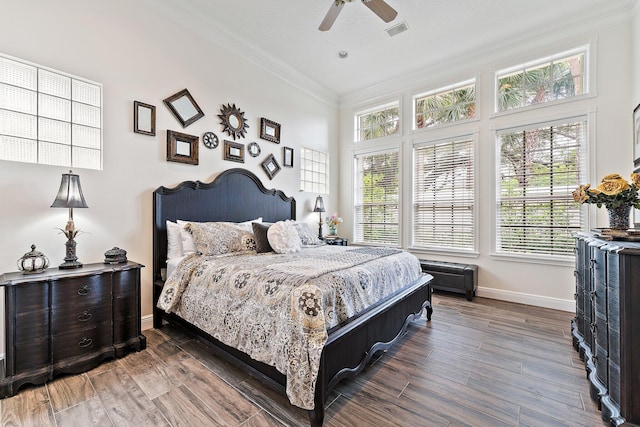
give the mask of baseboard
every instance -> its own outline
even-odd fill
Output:
[[[144,330],[149,329],[153,327],[153,315],[146,315],[148,316],[143,316],[141,319],[141,329]]]
[[[524,304],[553,309],[570,312],[575,312],[576,309],[575,300],[568,300],[543,296],[498,289],[482,287],[479,287],[476,294],[481,297]]]

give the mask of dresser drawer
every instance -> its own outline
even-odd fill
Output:
[[[14,356],[15,372],[6,374],[16,374],[45,366],[51,363],[50,357],[51,353],[49,345],[49,336],[30,339],[20,342],[16,342],[14,346],[15,358]]]
[[[66,279],[52,282],[52,306],[57,307],[80,305],[88,301],[106,298],[111,296],[111,279],[110,275],[93,275]]]
[[[45,338],[49,336],[49,309],[40,310],[21,313],[15,317],[15,339],[17,343],[28,341],[40,338]]]
[[[611,398],[616,404],[620,405],[620,392],[621,388],[620,377],[620,367],[618,364],[610,363],[609,366],[609,373],[608,392]]]
[[[609,328],[609,334],[608,332],[609,347],[608,352],[609,350],[609,356],[610,362],[619,365],[620,363],[620,334],[619,330]]]
[[[114,337],[114,343],[119,344],[128,341],[129,339],[137,337],[139,335],[138,324],[138,320],[137,316],[133,316],[127,318],[115,320],[113,325]]]
[[[33,311],[37,311],[49,306],[49,285],[45,282],[34,282],[36,283],[24,284],[17,286],[12,290],[15,292],[15,312],[22,313]]]
[[[106,321],[111,323],[112,309],[112,302],[110,298],[99,300],[89,301],[72,306],[67,306],[54,311],[52,322],[52,334],[55,335],[73,332],[93,326]]]
[[[608,366],[609,364],[606,349],[602,347],[598,344],[596,344],[595,351],[595,359],[594,363],[596,367],[597,376],[601,380],[602,384],[607,385],[608,383]]]
[[[140,273],[140,269],[134,269],[130,270],[126,270],[117,272],[113,274],[113,291],[114,297],[136,294],[139,284],[140,278],[139,280]]]
[[[101,348],[111,346],[112,344],[112,331],[111,322],[104,322],[95,326],[70,333],[56,335],[52,336],[53,363],[67,358],[89,354],[95,352]]]
[[[598,317],[596,323],[594,332],[597,345],[602,348],[606,351],[608,351],[608,326],[606,322],[606,319]]]

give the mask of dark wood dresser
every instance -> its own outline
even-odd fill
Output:
[[[591,385],[591,397],[597,400],[602,412],[602,418],[613,426],[626,425],[640,425],[640,243],[602,240],[593,233],[580,233],[575,236],[576,252],[576,316],[572,322],[573,344],[584,362]]]
[[[23,384],[42,384],[60,374],[77,373],[91,369],[107,358],[120,357],[131,351],[140,351],[146,347],[146,339],[141,332],[140,291],[140,271],[143,266],[133,261],[122,264],[90,264],[74,270],[62,270],[51,268],[40,274],[7,273],[0,276],[0,285],[5,291],[5,362],[0,373],[0,398],[14,395]]]

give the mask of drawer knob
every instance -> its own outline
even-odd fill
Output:
[[[592,300],[595,299],[597,295],[596,296],[596,291],[594,290],[595,291],[590,291],[590,296]]]
[[[85,348],[91,345],[93,340],[90,338],[86,338],[86,337],[79,341],[78,346],[84,348]]]
[[[77,290],[78,295],[87,295],[91,289],[86,285],[85,285],[80,288],[79,287],[78,292]]]
[[[89,321],[87,320],[91,319],[92,315],[89,311],[85,311],[78,315],[77,319],[82,322]]]

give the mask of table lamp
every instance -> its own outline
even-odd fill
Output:
[[[70,269],[82,267],[82,263],[78,261],[76,254],[76,243],[74,239],[81,230],[75,228],[73,217],[73,208],[86,208],[88,207],[84,198],[80,184],[79,175],[73,174],[71,170],[68,174],[62,174],[62,179],[58,193],[51,207],[62,208],[69,208],[69,219],[64,229],[59,229],[67,236],[66,249],[66,255],[64,259],[65,262],[58,267],[61,269]]]
[[[321,239],[323,238],[322,233],[322,223],[323,225],[322,217],[322,213],[325,212],[325,209],[322,197],[318,195],[315,202],[315,206],[313,212],[318,212],[319,214],[319,231],[318,238]]]

